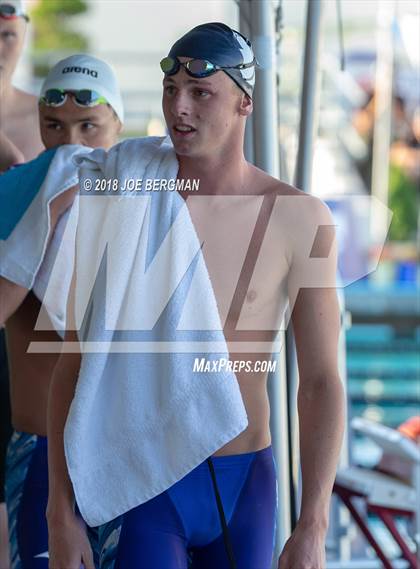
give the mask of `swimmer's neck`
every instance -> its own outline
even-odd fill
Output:
[[[178,158],[179,164],[178,179],[193,180],[200,180],[198,194],[207,195],[232,195],[244,193],[243,190],[246,177],[249,170],[249,165],[246,161],[242,151],[237,157],[228,156],[222,157],[220,156],[203,158],[179,156]]]
[[[17,89],[12,83],[11,77],[6,76],[0,72],[0,96],[3,104],[7,102],[13,98]]]

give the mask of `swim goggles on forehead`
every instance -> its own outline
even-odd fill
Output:
[[[105,98],[95,91],[87,89],[75,90],[48,89],[40,99],[43,104],[53,107],[59,107],[65,104],[65,103],[69,95],[77,106],[84,107],[93,107],[102,104],[107,104],[108,102]]]
[[[0,4],[0,17],[6,19],[14,19],[18,17],[22,17],[27,21],[29,21],[29,17],[24,13],[20,10],[19,10],[14,6],[10,4],[5,3],[3,4],[4,3]]]
[[[170,76],[176,74],[182,66],[190,76],[197,78],[207,77],[220,70],[227,69],[236,69],[240,70],[249,68],[257,64],[255,57],[252,62],[239,64],[234,66],[219,66],[205,59],[192,59],[186,62],[182,62],[177,58],[169,57],[169,56],[162,59],[160,63],[161,69],[166,76]]]

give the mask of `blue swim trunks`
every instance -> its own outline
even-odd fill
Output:
[[[228,569],[231,568],[227,553],[209,465],[206,460],[166,491],[100,528],[99,535],[101,556],[100,569]],[[233,554],[237,569],[270,569],[273,557],[277,503],[277,481],[272,449],[269,447],[255,452],[235,455],[212,457],[217,485],[223,507]]]
[[[230,569],[211,473],[207,462],[203,462],[165,492],[132,510],[115,520],[96,529],[88,528],[96,565],[102,569],[213,569]],[[277,505],[277,486],[275,468],[271,447],[256,452],[212,458],[217,486],[228,528],[230,541],[237,569],[270,569],[274,547],[275,524]],[[47,441],[45,437],[14,432],[9,445],[7,460],[6,492],[11,546],[12,569],[48,569],[48,534],[45,513],[48,497]]]

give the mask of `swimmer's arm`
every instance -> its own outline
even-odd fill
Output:
[[[72,353],[66,353],[62,351],[53,372],[49,392],[47,416],[49,487],[49,497],[47,511],[48,523],[54,525],[74,516],[74,497],[72,485],[69,477],[64,450],[64,429],[70,407],[74,394],[81,363],[80,349]],[[78,348],[78,337],[73,325],[73,313],[74,277],[70,289],[67,316],[67,329],[64,340],[64,344],[71,342]]]
[[[302,480],[303,490],[300,523],[327,530],[329,506],[343,434],[345,411],[342,384],[339,376],[337,359],[339,326],[339,308],[335,289],[302,289],[299,293],[292,318],[297,350],[299,377],[298,402]]]
[[[12,316],[22,303],[28,294],[29,290],[17,284],[10,281],[4,277],[0,277],[0,328],[4,327],[7,320]]]
[[[340,317],[336,286],[337,246],[334,222],[328,208],[317,198],[310,197],[306,214],[302,211],[302,220],[304,224],[314,223],[313,231],[308,233],[310,242],[316,234],[314,242],[305,245],[302,241],[294,254],[289,285],[289,297],[297,294],[292,313],[292,321],[296,344],[299,374],[298,404],[302,477],[302,503],[299,523],[301,527],[321,528],[321,533],[327,529],[329,506],[343,434],[345,413],[344,396],[338,369],[338,340],[340,328]],[[322,226],[322,230],[315,229]]]
[[[301,509],[298,521],[279,558],[278,569],[295,569],[299,567],[308,567],[320,569],[326,567],[325,550],[325,542],[328,526],[329,508],[343,434],[345,413],[343,391],[337,365],[337,348],[339,328],[339,312],[335,288],[306,288],[299,291],[292,315],[292,320],[296,343],[299,373],[298,405],[300,457],[302,477],[302,494]]]
[[[73,398],[80,365],[80,354],[73,354],[61,353],[54,370],[49,392],[47,419],[48,445],[49,494],[47,513],[47,519],[53,523],[59,520],[64,520],[68,517],[74,515],[74,498],[73,491],[67,468],[64,451],[64,428],[71,402]],[[77,335],[73,332],[68,332],[65,337],[65,342],[77,342]]]
[[[95,569],[92,552],[83,522],[75,511],[75,502],[73,490],[67,467],[64,450],[64,429],[70,407],[74,394],[81,363],[81,355],[79,350],[75,353],[66,353],[62,352],[54,370],[49,392],[47,419],[48,453],[49,493],[46,515],[48,526],[49,567],[58,568],[78,567],[82,566],[86,569]],[[67,331],[65,337],[65,342],[74,342],[78,348],[78,338],[74,328],[74,277],[70,289],[67,314]]]

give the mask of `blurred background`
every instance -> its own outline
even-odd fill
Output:
[[[420,415],[420,306],[419,283],[420,79],[420,3],[416,0],[323,0],[317,75],[319,80],[310,190],[328,203],[339,227],[343,338],[340,356],[348,400],[348,437],[341,464],[344,474],[354,465],[371,471],[392,447],[371,436],[353,420],[360,418],[386,426],[385,438],[407,420]],[[161,104],[161,74],[158,63],[176,39],[193,26],[206,21],[222,21],[239,29],[239,3],[232,0],[117,0],[40,0],[27,3],[32,22],[25,56],[16,75],[16,83],[36,94],[48,69],[64,56],[85,50],[112,63],[121,84],[126,112],[125,136],[165,133]],[[276,128],[281,178],[292,183],[298,179],[297,165],[304,65],[304,52],[308,23],[307,0],[268,1],[274,20],[278,122]],[[334,505],[328,547],[329,567],[386,567],[357,528],[352,515],[344,513],[338,496]],[[392,563],[389,567],[416,567],[402,556],[400,548],[361,494],[358,507]],[[396,522],[412,552],[415,548],[416,530],[410,530],[411,517],[403,512]],[[418,491],[405,500],[417,502]],[[409,460],[397,452],[398,460]],[[404,480],[415,486],[412,477]]]

